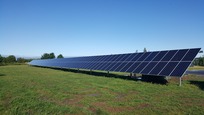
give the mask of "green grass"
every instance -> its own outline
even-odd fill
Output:
[[[204,66],[192,66],[194,67],[190,67],[189,70],[204,70]]]
[[[165,114],[169,115],[176,114],[204,114],[204,77],[200,77],[191,75],[184,77],[182,86],[178,87],[178,79],[174,78],[170,79],[167,85],[154,84],[140,81],[126,80],[118,78],[107,77],[90,75],[81,73],[75,73],[66,71],[56,70],[45,68],[32,67],[27,65],[10,65],[8,66],[0,66],[0,114],[65,114]]]

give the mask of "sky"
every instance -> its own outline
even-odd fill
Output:
[[[204,0],[0,0],[0,55],[12,55],[28,57],[39,57],[44,53],[50,53],[54,51],[55,55],[61,54],[66,57],[82,56],[103,55],[110,54],[131,53],[137,50],[140,52],[145,48],[149,51],[170,50],[175,49],[196,48],[198,47],[204,49]]]

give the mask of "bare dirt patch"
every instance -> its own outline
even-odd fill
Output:
[[[84,97],[80,95],[76,95],[78,96],[74,96],[74,98],[69,99],[71,98],[68,99],[64,99],[62,103],[64,105],[68,105],[72,106],[83,107],[83,104],[80,103],[81,99],[82,101]]]
[[[105,102],[96,102],[91,105],[94,107],[90,108],[91,111],[95,113],[97,111],[97,107],[98,108],[108,111],[107,112],[113,113],[117,113],[125,111],[130,111],[134,110],[134,107],[129,107],[119,106],[115,107],[107,105]]]

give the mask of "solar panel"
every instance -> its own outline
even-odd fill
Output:
[[[137,53],[121,54],[109,55],[93,56],[81,57],[65,58],[61,59],[50,59],[38,60],[34,60],[29,63],[30,65],[46,67],[70,68],[80,69],[101,70],[106,71],[127,72],[134,73],[138,73],[146,75],[167,76],[174,76],[181,77],[192,62],[200,50],[202,48],[193,48],[189,49],[182,49],[176,50],[158,51],[153,52]]]

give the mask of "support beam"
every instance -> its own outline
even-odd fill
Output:
[[[179,77],[179,86],[183,85],[182,84],[182,77]]]
[[[107,71],[107,76],[109,76],[109,71]]]
[[[134,77],[136,77],[136,73],[134,73]]]

